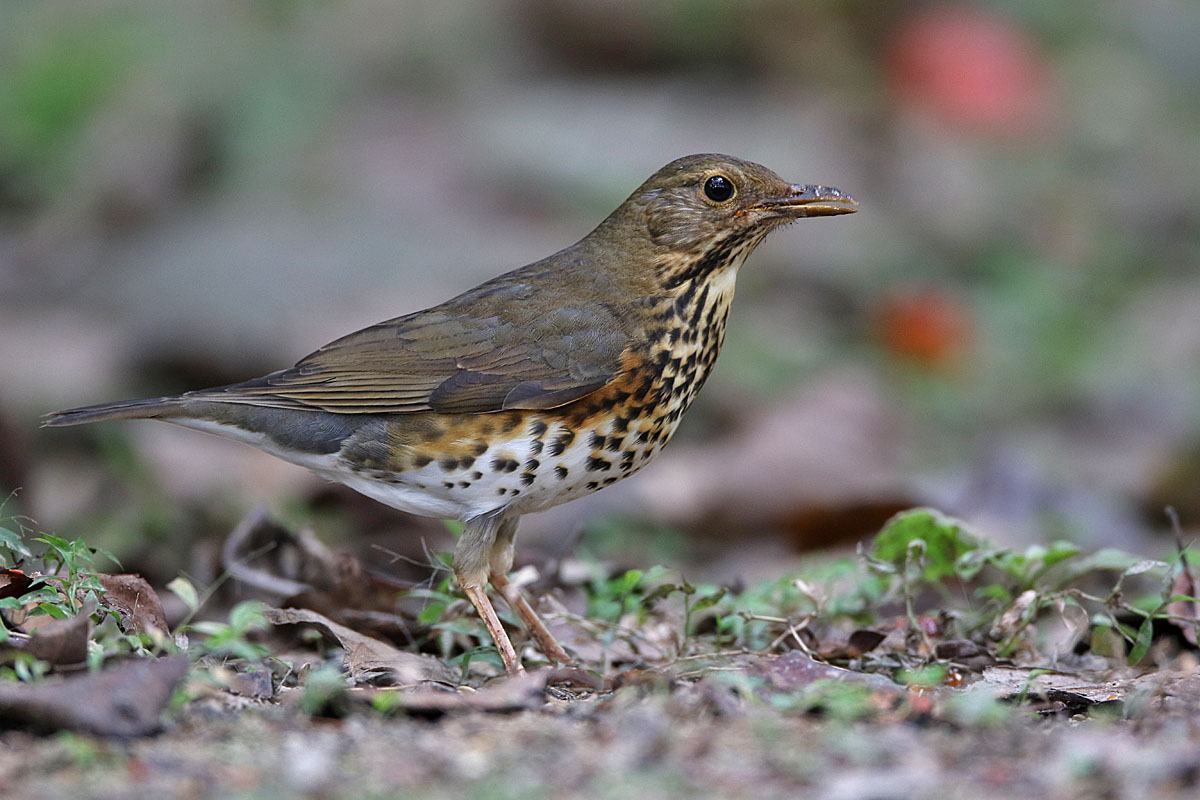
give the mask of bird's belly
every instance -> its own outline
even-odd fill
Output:
[[[679,416],[629,413],[622,415],[602,408],[586,414],[555,409],[544,412],[526,411],[443,419],[440,434],[397,447],[387,439],[409,438],[406,430],[395,429],[381,442],[359,443],[343,450],[338,469],[321,473],[394,508],[424,516],[466,519],[505,508],[519,514],[545,509],[604,488],[639,470],[655,456],[673,433]],[[380,459],[368,459],[359,451],[377,443],[391,456]],[[407,421],[397,420],[395,426],[404,426]]]

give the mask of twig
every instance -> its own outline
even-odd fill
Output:
[[[799,635],[800,631],[806,629],[815,616],[811,614],[807,615],[800,621],[794,622],[787,618],[752,614],[745,612],[740,612],[740,616],[747,621],[760,621],[784,625],[788,628],[768,645],[762,652],[771,652],[780,646],[785,639],[791,637],[799,649],[807,655],[812,656],[812,651]]]

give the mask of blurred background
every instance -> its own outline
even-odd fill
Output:
[[[1164,506],[1176,506],[1186,529],[1200,524],[1200,6],[1192,0],[995,0],[971,3],[761,0],[420,2],[404,0],[169,3],[7,1],[0,5],[0,496],[8,496],[0,517],[30,516],[38,528],[107,548],[157,582],[186,570],[203,578],[214,547],[255,503],[313,525],[330,545],[386,562],[374,544],[415,556],[453,543],[441,524],[404,517],[244,446],[151,422],[39,431],[38,415],[59,408],[238,381],[284,366],[343,333],[444,300],[486,278],[547,255],[583,236],[659,166],[686,153],[718,151],[762,162],[791,180],[837,186],[860,199],[859,215],[802,222],[770,237],[742,272],[724,355],[665,455],[633,480],[522,522],[525,552],[563,553],[578,544],[606,559],[684,566],[721,581],[778,574],[816,548],[851,548],[898,508],[931,503],[1013,546],[1061,538],[1160,556],[1172,546]]]

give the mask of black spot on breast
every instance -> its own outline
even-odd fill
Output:
[[[534,441],[530,443],[530,451],[531,455],[539,455],[542,451],[544,446],[542,441],[538,440],[534,440]]]
[[[442,482],[443,487],[447,489],[453,489],[456,485],[452,482]]]
[[[460,462],[455,458],[446,458],[439,461],[439,465],[443,471],[449,472],[458,468]]]
[[[481,456],[488,451],[488,443],[481,441],[477,442],[473,445],[473,452],[476,457]]]
[[[606,449],[611,452],[618,452],[623,442],[623,437],[609,437],[606,445]]]
[[[619,416],[614,418],[611,425],[612,430],[617,433],[624,433],[628,430],[629,419],[623,416]]]
[[[472,467],[475,461],[475,457],[471,456],[464,456],[458,459],[459,467],[464,470]]]
[[[709,286],[706,284],[692,312],[689,324],[694,327],[700,325],[700,320],[704,312],[708,296]]]
[[[418,454],[413,456],[413,463],[414,467],[419,468],[425,467],[434,460],[430,457],[422,454]]]
[[[569,445],[573,442],[575,435],[573,431],[569,430],[563,430],[547,445],[546,452],[552,456],[557,456],[562,454]]]
[[[536,477],[534,473],[527,472],[522,474],[520,478],[521,482],[524,486],[528,486],[532,484]]]
[[[526,471],[536,473],[536,472],[540,466],[540,462],[536,459],[530,458],[526,463],[524,467]]]
[[[605,443],[605,437],[594,432],[590,435],[590,448],[598,450],[603,450]]]
[[[483,478],[482,472],[478,471],[473,471],[470,476],[472,481],[477,481]]]
[[[612,466],[611,462],[601,458],[589,457],[586,462],[586,468],[590,471],[608,471]]]
[[[497,457],[492,460],[491,464],[493,471],[508,473],[518,470],[519,464],[516,460],[509,458],[501,458]]]
[[[675,301],[674,306],[674,310],[676,315],[681,317],[689,309],[697,287],[697,283],[691,283]],[[707,285],[705,285],[705,294],[707,291]]]
[[[559,480],[563,480],[568,476],[569,472],[567,468],[560,465],[555,467],[555,472],[556,476]]]
[[[593,491],[599,488],[600,484],[597,482],[593,481],[587,483],[585,488],[589,490]]]
[[[548,427],[546,423],[538,418],[530,422],[528,430],[530,435],[536,438],[539,438],[547,431]]]

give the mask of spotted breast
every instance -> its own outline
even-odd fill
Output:
[[[721,348],[738,269],[762,236],[732,236],[714,243],[700,270],[694,261],[675,263],[664,259],[657,269],[663,292],[641,298],[648,322],[643,345],[623,358],[620,378],[573,403],[542,411],[511,411],[485,415],[413,415],[361,429],[344,444],[334,463],[321,470],[340,473],[333,477],[389,505],[412,513],[465,519],[506,509],[521,514],[541,510],[598,490],[637,472],[662,450],[709,375]]]

